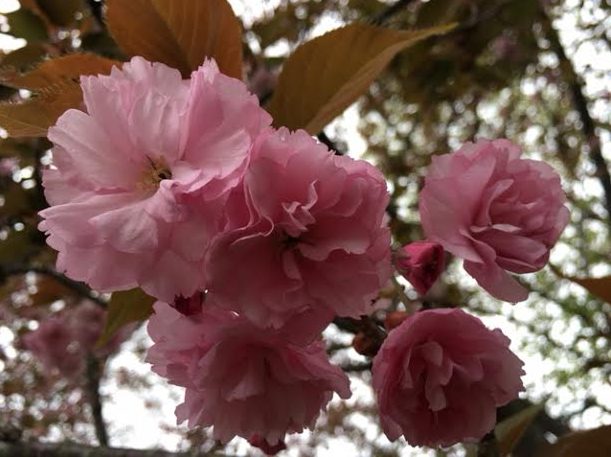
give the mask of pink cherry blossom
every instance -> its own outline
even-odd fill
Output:
[[[248,439],[250,445],[258,448],[262,451],[267,455],[275,455],[279,452],[287,449],[286,443],[282,440],[276,444],[272,446],[264,439],[257,435],[254,435]]]
[[[251,161],[245,175],[243,188],[235,193],[231,206],[232,220],[223,233],[213,243],[208,255],[209,291],[219,305],[242,313],[258,325],[280,327],[294,314],[309,309],[321,311],[326,309],[343,316],[356,316],[371,312],[371,304],[390,275],[390,236],[385,217],[388,196],[384,179],[376,168],[364,161],[334,155],[304,131],[289,133],[286,128],[260,136],[255,145]]]
[[[11,177],[15,171],[19,166],[19,160],[13,157],[4,158],[0,159],[0,178],[7,177]]]
[[[69,377],[73,376],[81,371],[83,366],[83,355],[75,341],[71,330],[62,318],[58,317],[52,317],[41,322],[39,326],[36,330],[24,335],[22,339],[24,347],[33,353],[36,358],[40,361],[46,370],[50,371],[57,370],[64,376]]]
[[[424,240],[410,243],[398,250],[395,256],[395,265],[400,274],[408,280],[421,295],[425,295],[444,270],[445,266],[445,256],[443,248],[440,244]]]
[[[498,329],[488,330],[481,321],[459,309],[434,309],[419,312],[409,317],[391,331],[373,362],[373,386],[377,396],[381,424],[387,437],[392,441],[404,434],[409,444],[416,446],[448,446],[463,441],[477,441],[494,427],[496,420],[496,408],[514,399],[523,388],[521,380],[522,362],[509,350],[509,339]]]
[[[154,307],[155,311],[148,324],[149,334],[154,341],[147,358],[154,371],[176,385],[185,387],[185,401],[175,410],[179,422],[188,421],[189,427],[214,426],[213,437],[225,443],[237,435],[249,439],[255,435],[270,446],[278,444],[287,433],[298,432],[313,425],[320,411],[336,392],[345,399],[350,395],[348,379],[340,369],[329,363],[322,341],[315,341],[305,346],[294,340],[291,332],[284,330],[262,330],[233,312],[216,308],[208,300],[201,313],[185,316],[168,304],[157,302]]]
[[[85,76],[81,78],[85,111],[71,109],[63,114],[49,131],[49,138],[53,143],[53,167],[44,174],[45,193],[51,206],[40,213],[44,220],[39,227],[48,234],[48,244],[59,251],[57,268],[76,280],[85,281],[95,289],[109,291],[141,287],[151,295],[170,301],[177,295],[189,296],[206,283],[203,261],[209,240],[218,230],[222,222],[225,195],[241,180],[255,135],[272,121],[242,82],[220,74],[214,61],[208,60],[187,80],[182,80],[179,71],[135,57],[121,69],[114,68],[109,76]]]
[[[46,369],[50,371],[56,369],[64,376],[69,377],[80,374],[84,367],[85,360],[89,353],[98,357],[105,357],[116,351],[120,345],[131,333],[134,329],[134,325],[125,326],[118,332],[103,346],[97,348],[97,343],[102,333],[106,319],[106,312],[97,305],[88,301],[84,301],[40,322],[38,329],[24,335],[23,340],[24,347],[32,352],[41,362]]]
[[[544,162],[520,158],[521,150],[509,141],[503,140],[481,140],[476,143],[468,143],[454,153],[434,157],[425,180],[425,184],[420,196],[420,212],[422,225],[428,239],[442,244],[446,250],[463,259],[465,269],[486,290],[496,298],[512,302],[524,301],[529,293],[507,272],[518,273],[536,272],[547,263],[550,249],[554,246],[569,219],[569,211],[564,205],[566,198],[562,190],[559,175]]]

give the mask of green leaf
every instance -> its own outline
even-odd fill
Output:
[[[222,72],[233,77],[242,78],[242,48],[240,24],[227,0],[208,0],[204,1],[182,0],[108,0],[107,5],[107,24],[111,33],[124,52],[131,56],[140,55],[152,61],[159,61],[180,70],[183,76],[187,76],[201,65],[207,57],[214,57]]]
[[[278,126],[282,125],[292,129],[303,128],[314,135],[368,90],[370,85],[380,74],[396,54],[414,44],[428,37],[445,33],[453,29],[454,25],[440,26],[421,30],[407,31],[393,30],[360,23],[355,23],[333,31],[303,44],[288,58],[279,77],[278,84],[268,108]]]
[[[575,432],[562,437],[554,444],[545,448],[537,454],[537,457],[609,457],[611,454],[611,424],[594,429]]]
[[[495,435],[498,443],[499,451],[501,457],[510,455],[514,448],[519,442],[524,433],[542,409],[544,405],[532,405],[507,418],[498,424],[495,429]]]
[[[130,323],[142,321],[146,319],[151,315],[153,310],[152,306],[156,299],[149,296],[140,289],[132,289],[132,290],[117,292],[113,293],[108,307],[105,327],[96,345],[100,347],[108,343],[113,336],[124,326]]]
[[[48,35],[45,23],[38,15],[29,10],[23,8],[11,13],[6,14],[7,21],[9,26],[9,33],[15,37],[22,38],[29,42],[45,41],[48,39]]]

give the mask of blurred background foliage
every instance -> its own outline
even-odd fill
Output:
[[[421,238],[416,197],[432,154],[446,153],[475,138],[509,137],[523,146],[528,156],[550,163],[562,174],[571,212],[571,222],[550,261],[559,271],[548,268],[525,279],[532,291],[530,301],[514,306],[500,303],[483,294],[461,273],[459,262],[452,261],[442,282],[421,300],[407,288],[404,295],[391,288],[383,298],[383,306],[396,310],[419,300],[424,307],[464,306],[511,334],[519,354],[527,359],[527,396],[498,411],[500,420],[539,402],[545,405],[513,452],[526,457],[574,429],[591,428],[611,421],[610,357],[611,304],[558,275],[585,278],[611,276],[611,69],[611,3],[607,0],[405,0],[395,3],[377,0],[294,0],[248,2],[232,1],[244,24],[245,79],[265,104],[274,89],[275,78],[285,57],[303,41],[346,22],[361,21],[403,30],[457,22],[458,27],[447,35],[431,38],[399,54],[361,100],[318,137],[339,152],[367,158],[382,168],[391,189],[390,222],[397,245]],[[166,399],[145,396],[159,380],[141,370],[112,365],[70,380],[44,370],[20,344],[20,337],[38,326],[38,322],[71,306],[83,298],[105,299],[53,271],[54,257],[37,228],[37,213],[47,205],[41,188],[41,169],[50,163],[48,140],[1,138],[0,143],[0,423],[15,428],[23,437],[96,443],[95,413],[91,407],[97,381],[102,383],[101,401],[112,401],[113,388],[126,388],[145,398],[152,415]],[[118,60],[125,59],[105,27],[102,1],[89,0],[20,0],[21,8],[0,16],[0,30],[4,35],[25,40],[21,48],[0,55],[0,78],[31,69],[44,60],[83,50]],[[299,455],[312,455],[338,437],[352,444],[355,455],[422,455],[400,443],[390,444],[381,436],[368,386],[367,359],[353,351],[351,333],[334,328],[328,330],[329,351],[351,374],[357,395],[352,401],[333,404],[314,433],[288,439]],[[180,434],[177,449],[219,449],[205,431],[184,432],[166,424],[166,434]],[[122,348],[142,360],[147,343],[141,330]],[[9,103],[34,96],[30,92],[0,85],[0,100]],[[112,443],[131,444],[128,438],[113,437],[113,423],[120,419],[107,414]],[[474,450],[459,446],[430,455],[464,455]],[[245,452],[240,443],[230,446],[227,452]],[[598,287],[611,289],[609,281]]]

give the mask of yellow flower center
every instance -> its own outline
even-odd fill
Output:
[[[163,158],[153,159],[147,157],[148,161],[148,165],[143,172],[136,186],[139,189],[145,191],[156,191],[159,187],[160,182],[163,180],[172,178],[172,174],[167,164]]]

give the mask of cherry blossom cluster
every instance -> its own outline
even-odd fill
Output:
[[[305,132],[271,128],[272,119],[242,82],[221,74],[213,60],[208,60],[185,81],[177,70],[136,57],[109,75],[81,77],[85,110],[68,110],[48,132],[53,145],[53,166],[44,175],[45,192],[51,206],[40,213],[49,244],[58,251],[57,267],[71,277],[106,292],[139,287],[158,299],[147,328],[154,343],[147,356],[155,372],[185,389],[185,401],[175,409],[177,418],[191,426],[213,426],[215,439],[226,442],[238,435],[265,449],[280,449],[285,435],[312,426],[335,392],[344,399],[350,396],[349,380],[341,369],[330,363],[319,334],[337,316],[357,318],[374,312],[373,304],[393,274],[390,233],[385,213],[389,198],[383,175],[368,162],[334,154]],[[455,153],[434,158],[421,195],[420,209],[427,240],[404,247],[394,254],[396,269],[410,281],[419,293],[424,295],[444,269],[445,250],[465,260],[465,268],[491,294],[514,302],[525,298],[521,288],[509,274],[534,271],[542,267],[568,218],[558,177],[547,165],[519,158],[519,151],[507,141],[470,144]],[[373,361],[373,379],[383,427],[390,440],[403,435],[414,445],[448,445],[461,440],[478,440],[494,426],[496,407],[514,399],[522,388],[520,360],[509,351],[509,340],[498,331],[488,330],[477,318],[455,309],[419,311],[392,330]]]

